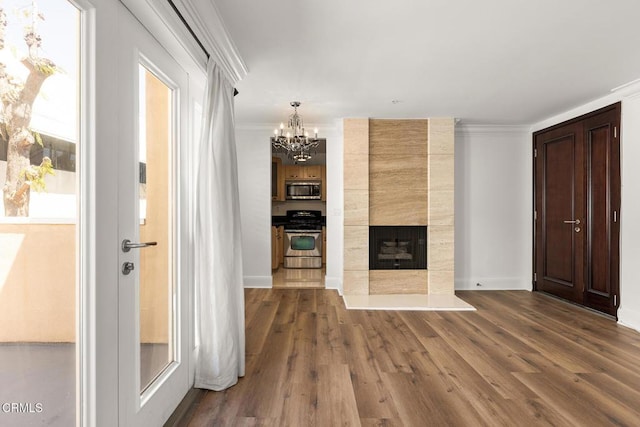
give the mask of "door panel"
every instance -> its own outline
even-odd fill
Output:
[[[574,160],[574,137],[571,135],[545,144],[545,179],[546,191],[544,217],[547,231],[545,245],[545,264],[544,275],[545,279],[567,286],[573,286],[573,266],[570,262],[574,255],[573,233],[572,229],[564,224],[562,220],[573,217],[574,170],[573,166]]]
[[[568,126],[548,135],[539,137],[536,145],[540,156],[538,173],[541,178],[540,182],[539,221],[544,225],[541,245],[539,245],[539,265],[537,271],[542,272],[538,286],[540,290],[552,293],[575,302],[581,301],[582,290],[582,234],[574,228],[581,225],[570,223],[577,220],[582,222],[584,217],[582,208],[583,192],[580,185],[582,176],[579,165],[583,157],[582,145],[575,143],[580,136],[575,126]]]
[[[588,283],[587,291],[601,294],[610,292],[609,267],[609,237],[610,233],[609,220],[609,209],[607,205],[607,195],[608,159],[608,140],[609,126],[592,130],[588,134],[591,164],[589,182],[589,202],[590,218],[588,231],[590,238],[589,258],[591,262],[591,271]]]
[[[587,166],[587,187],[589,220],[587,232],[588,243],[587,254],[588,275],[586,279],[584,301],[584,305],[615,316],[617,302],[613,299],[618,292],[618,236],[619,232],[618,213],[620,201],[619,162],[619,141],[617,137],[619,126],[619,109],[613,109],[585,120],[585,141],[588,153]]]
[[[618,286],[618,256],[620,187],[619,166],[619,129],[620,103],[534,134],[535,162],[535,204],[536,216],[534,229],[535,247],[534,255],[535,289],[549,293],[612,315],[616,313]]]
[[[187,74],[163,48],[124,7],[120,5],[118,13],[119,29],[118,87],[119,91],[118,140],[118,226],[119,242],[154,243],[149,246],[126,250],[121,246],[119,260],[120,274],[118,298],[119,384],[119,426],[162,425],[189,389],[188,281],[184,279],[188,237],[181,212],[189,212],[187,200],[180,190],[181,161],[186,161],[187,155],[181,155],[180,147],[186,148],[188,115]]]

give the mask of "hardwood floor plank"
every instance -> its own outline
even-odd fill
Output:
[[[352,381],[358,410],[361,417],[368,418],[397,418],[397,412],[390,397],[389,392],[385,387],[380,376],[380,372],[374,357],[374,352],[366,338],[362,325],[342,325],[341,329]]]
[[[458,332],[457,325],[446,319],[436,322],[432,322],[432,326],[440,335],[447,344],[451,347],[484,378],[487,383],[497,391],[504,398],[524,399],[537,397],[529,389],[518,382],[513,382],[510,371],[503,367],[509,363],[506,357],[498,359],[484,353],[473,338]]]
[[[599,390],[605,395],[625,406],[631,410],[636,409],[640,403],[640,390],[632,388],[628,384],[624,384],[607,374],[601,373],[594,373],[592,374],[577,374],[577,376]]]
[[[325,300],[325,303],[319,306],[317,325],[318,329],[316,335],[318,344],[317,359],[319,365],[339,365],[346,364],[346,355],[342,340],[336,307],[332,305],[328,305]]]
[[[318,368],[318,387],[317,410],[316,426],[360,426],[359,415],[352,382],[348,364],[341,364],[339,365],[323,365]]]
[[[535,372],[534,368],[528,363],[520,358],[517,353],[512,350],[510,346],[504,345],[502,337],[497,341],[491,338],[485,331],[477,326],[477,318],[476,313],[467,313],[463,315],[453,315],[450,313],[444,313],[443,317],[451,326],[456,331],[456,335],[463,337],[462,342],[473,347],[480,357],[489,360],[500,360],[500,369],[510,372]],[[526,352],[537,352],[528,345],[521,345],[522,349]]]
[[[416,368],[418,372],[424,371],[429,372],[433,375],[440,375],[443,382],[457,388],[465,397],[469,405],[473,407],[483,420],[491,420],[491,425],[512,426],[514,419],[522,419],[520,402],[513,399],[504,399],[498,391],[488,383],[484,377],[479,373],[459,354],[440,337],[422,339],[426,354],[421,355],[415,359]],[[426,364],[427,368],[424,368],[426,359],[430,361]],[[436,366],[434,373],[432,365]],[[517,380],[512,377],[513,382]]]
[[[317,352],[317,340],[314,335],[317,329],[316,318],[316,313],[301,312],[298,316],[293,333],[292,340],[291,349],[287,358],[284,380],[287,383],[291,382],[304,383],[315,383],[317,379],[317,364],[316,360]]]
[[[306,289],[304,290],[300,290],[299,295],[298,302],[299,306],[298,310],[301,312],[310,312],[314,313],[317,312],[317,296],[318,292],[315,290]]]
[[[640,334],[604,317],[536,293],[517,291],[465,291],[457,294],[477,308],[477,312],[412,312],[347,310],[336,291],[301,289],[291,290],[251,289],[246,291],[247,376],[224,392],[207,392],[192,412],[189,426],[332,426],[336,425],[393,426],[455,425],[502,426],[639,425],[640,415]]]
[[[278,309],[278,303],[271,301],[265,301],[260,304],[253,307],[252,308],[255,312],[245,324],[246,350],[246,355],[253,355],[258,354],[262,351],[268,334]]]
[[[543,373],[513,373],[518,379],[533,390],[550,406],[556,411],[569,420],[572,425],[593,425],[603,426],[607,425],[628,426],[638,426],[638,413],[633,414],[631,410],[613,399],[601,399],[599,390],[588,383],[579,379],[574,375],[563,375]]]
[[[574,345],[570,340],[557,334],[555,330],[541,323],[527,317],[528,309],[521,307],[511,305],[508,298],[503,294],[497,294],[495,298],[501,302],[501,312],[499,313],[494,310],[483,310],[483,316],[490,320],[504,324],[509,324],[510,329],[514,332],[531,347],[538,352],[552,352],[556,355],[555,361],[566,369],[571,372],[591,372],[594,366],[574,352],[566,351],[568,346]],[[536,294],[536,298],[545,298],[540,296]],[[489,296],[483,296],[485,299]]]
[[[246,387],[245,392],[241,397],[242,402],[239,406],[238,417],[278,418],[281,413],[285,394],[285,377],[293,343],[293,326],[288,324],[277,324],[278,317],[277,315],[267,339],[268,343],[247,372],[245,378],[250,381],[251,385]]]
[[[406,357],[406,353],[412,351],[420,346],[420,342],[399,315],[399,312],[391,311],[371,311],[370,327],[366,328],[367,338],[371,344],[375,349],[374,355],[382,372],[399,372],[412,373],[413,371],[409,361]]]
[[[292,324],[295,322],[298,311],[298,301],[299,293],[298,291],[284,290],[279,289],[272,291],[274,297],[278,303],[278,308],[276,318],[274,319],[274,323],[281,324]]]
[[[281,424],[278,419],[259,418],[251,417],[238,417],[232,425],[235,427],[271,427],[276,426]]]
[[[383,373],[384,383],[390,390],[394,404],[397,408],[400,419],[404,425],[413,426],[433,425],[438,426],[458,426],[469,425],[490,426],[488,422],[482,420],[477,412],[455,388],[449,387],[444,387],[437,377],[424,377],[418,374],[392,373]]]
[[[294,382],[286,382],[282,405],[282,411],[279,419],[283,421],[278,425],[305,426],[309,426],[316,425],[315,421],[316,419],[317,385],[316,381],[310,381],[306,383]]]
[[[360,418],[360,425],[363,427],[404,427],[404,424],[400,420],[392,419],[387,419],[365,418]]]

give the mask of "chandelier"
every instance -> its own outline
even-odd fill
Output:
[[[284,123],[280,123],[280,128],[274,130],[274,135],[271,139],[272,147],[277,150],[284,150],[289,157],[297,162],[305,162],[311,158],[310,150],[318,147],[320,140],[318,137],[318,128],[314,129],[314,136],[312,139],[305,130],[302,118],[298,113],[297,108],[302,104],[298,101],[294,101],[289,104],[294,108],[294,113],[289,116],[287,128],[286,129]]]

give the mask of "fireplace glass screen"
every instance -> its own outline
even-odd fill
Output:
[[[391,269],[427,269],[427,241],[426,226],[371,226],[370,233],[369,249],[370,253],[369,266],[370,270]]]

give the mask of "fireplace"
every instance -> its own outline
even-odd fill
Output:
[[[371,226],[369,229],[369,270],[410,269],[414,270],[427,268],[427,226]]]

